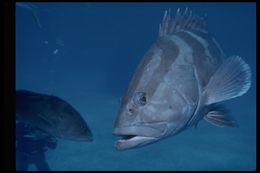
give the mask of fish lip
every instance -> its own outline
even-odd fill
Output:
[[[130,135],[140,136],[153,137],[158,137],[162,135],[165,132],[166,126],[164,123],[160,123],[156,124],[152,124],[155,126],[153,127],[146,125],[134,125],[130,126],[116,127],[114,128],[113,135],[123,136]]]
[[[134,126],[118,127],[114,129],[113,134],[113,135],[117,135],[122,137],[122,138],[116,141],[115,144],[115,148],[118,150],[124,150],[132,148],[140,147],[147,144],[151,143],[160,139],[165,133],[165,128],[161,128],[165,126],[165,124],[158,124],[157,127],[162,127],[160,128],[154,128],[147,126]]]
[[[130,138],[125,139],[121,139],[115,142],[115,148],[120,151],[133,148],[140,147],[145,145],[159,140],[160,138],[153,137],[141,136],[136,136],[138,135],[134,136]]]

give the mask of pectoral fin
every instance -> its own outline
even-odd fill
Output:
[[[250,87],[251,83],[251,74],[249,65],[244,62],[241,57],[237,56],[234,56],[227,58],[223,63],[216,71],[211,78],[206,88],[203,92],[203,96],[205,100],[205,104],[208,105],[219,102],[231,99],[242,95],[246,93]]]

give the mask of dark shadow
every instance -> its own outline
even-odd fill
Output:
[[[21,121],[16,122],[16,170],[28,170],[29,163],[30,164],[34,164],[37,168],[39,170],[50,170],[50,168],[46,160],[45,156],[45,152],[49,149],[55,149],[57,146],[57,139],[35,128],[28,124]]]

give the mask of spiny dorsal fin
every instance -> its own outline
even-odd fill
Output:
[[[192,14],[192,11],[187,8],[183,12],[183,14],[180,9],[181,8],[178,8],[174,17],[171,16],[171,14],[170,9],[165,11],[164,16],[160,25],[159,26],[159,37],[161,36],[170,35],[176,32],[178,32],[184,30],[196,30],[204,32],[208,32],[206,30],[206,22],[205,17],[201,17],[195,14]]]

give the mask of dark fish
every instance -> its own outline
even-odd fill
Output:
[[[55,96],[37,93],[26,90],[16,90],[16,113],[19,119],[53,136],[66,139],[73,140],[92,141],[92,134],[86,122],[81,116],[70,104],[63,100]]]
[[[214,125],[222,127],[234,127],[236,124],[219,103],[242,95],[246,93],[250,87],[251,83],[251,74],[249,65],[244,62],[241,57],[237,56],[226,57],[224,53],[217,42],[210,33],[206,30],[206,22],[204,18],[193,14],[188,8],[182,13],[179,8],[174,17],[171,16],[170,11],[166,11],[159,29],[159,35],[157,40],[150,49],[144,56],[137,68],[128,87],[127,93],[121,100],[121,104],[115,124],[113,134],[122,136],[122,138],[115,143],[116,149],[121,150],[143,146],[152,143],[170,136],[175,135],[186,129],[196,125],[203,118]]]

